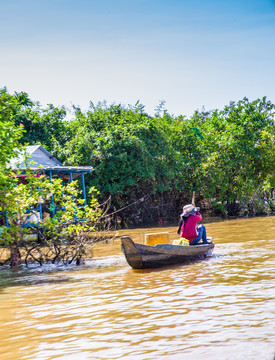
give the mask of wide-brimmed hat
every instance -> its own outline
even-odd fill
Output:
[[[183,214],[182,212],[181,216],[188,217],[190,215],[196,215],[196,212],[200,210],[200,208],[199,207],[195,207],[191,204],[190,204],[183,206]]]

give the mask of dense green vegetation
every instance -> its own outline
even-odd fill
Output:
[[[171,115],[160,105],[154,116],[149,116],[141,103],[126,107],[120,104],[108,105],[104,102],[95,105],[91,103],[88,111],[84,111],[78,107],[74,107],[69,119],[65,107],[57,108],[50,104],[45,110],[37,103],[31,101],[26,93],[9,94],[4,87],[0,92],[1,148],[1,163],[0,192],[7,188],[9,180],[6,164],[18,146],[18,140],[21,145],[39,143],[66,165],[92,165],[95,169],[87,178],[87,188],[95,186],[100,192],[100,203],[111,197],[110,212],[117,212],[113,220],[120,220],[123,225],[156,223],[159,218],[177,219],[183,204],[190,201],[192,190],[196,191],[197,204],[217,215],[255,215],[274,210],[275,156],[274,105],[265,98],[250,101],[245,98],[237,102],[233,102],[221,109],[207,112],[195,111],[191,118]]]
[[[107,230],[104,226],[106,222],[104,211],[104,207],[100,206],[95,196],[99,193],[91,186],[89,190],[89,202],[85,202],[76,181],[66,183],[59,178],[50,179],[43,175],[38,176],[28,166],[21,181],[16,175],[15,170],[10,168],[10,160],[21,151],[27,138],[33,138],[35,134],[49,141],[64,128],[64,124],[59,122],[64,113],[51,107],[40,116],[40,108],[32,109],[34,104],[29,100],[26,94],[9,95],[3,88],[0,98],[0,143],[1,147],[0,164],[0,245],[2,252],[9,249],[4,257],[0,253],[0,265],[7,264],[14,266],[22,262],[36,261],[41,265],[45,262],[51,261],[53,263],[61,261],[68,263],[74,262],[79,263],[96,242],[105,240],[103,231],[98,238],[93,232],[98,229]],[[41,206],[45,209],[41,220],[39,211]],[[45,127],[40,127],[40,123],[37,118],[43,123]],[[25,156],[26,165],[28,160]]]

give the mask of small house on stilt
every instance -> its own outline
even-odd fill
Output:
[[[86,204],[85,174],[92,172],[93,168],[90,166],[65,166],[60,162],[53,156],[41,145],[34,145],[25,147],[25,152],[20,154],[18,157],[12,159],[10,163],[13,170],[18,172],[16,176],[20,180],[18,181],[24,182],[26,175],[26,169],[25,154],[28,158],[27,165],[33,172],[36,172],[38,177],[40,174],[44,174],[49,177],[50,181],[54,177],[58,177],[62,179],[70,182],[78,178],[82,179],[81,180],[82,190],[83,194],[84,202],[85,206]],[[36,212],[37,220],[36,222],[37,224],[42,221],[43,217],[43,211],[41,203]],[[7,216],[5,219],[6,226],[9,226]],[[52,197],[51,201],[53,206],[54,202],[54,198]],[[33,221],[29,221],[31,227],[33,225]]]

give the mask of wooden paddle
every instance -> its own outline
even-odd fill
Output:
[[[158,244],[169,243],[170,243],[170,239],[169,234],[168,232],[161,232],[163,233],[159,233],[145,234],[145,244],[148,245],[154,246]],[[192,204],[195,208],[195,191],[193,191],[192,196]]]
[[[192,200],[191,204],[195,207],[195,192],[194,190],[192,196]]]

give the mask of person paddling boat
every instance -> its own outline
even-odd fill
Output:
[[[200,211],[200,207],[195,207],[194,198],[194,192],[193,194],[192,204],[185,205],[183,208],[183,212],[180,216],[180,220],[179,224],[178,233],[181,237],[186,239],[189,241],[189,245],[199,245],[200,243],[204,244],[208,244],[212,242],[212,238],[207,238],[206,229],[203,224],[197,225],[202,220],[202,216],[199,211]]]

